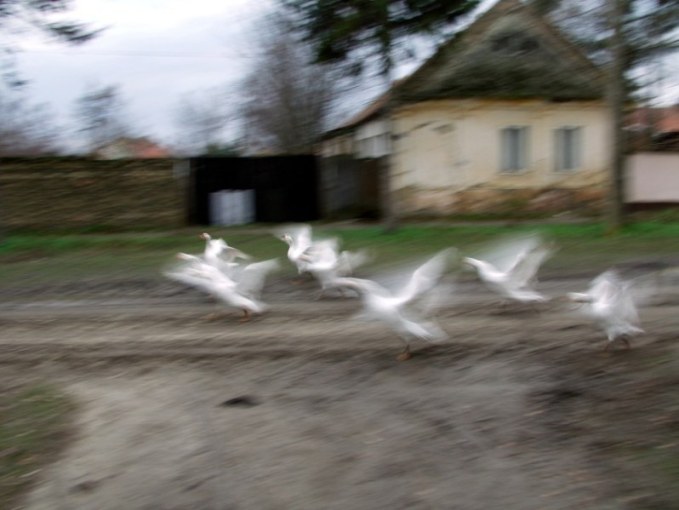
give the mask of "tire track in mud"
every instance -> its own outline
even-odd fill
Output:
[[[362,308],[357,300],[314,301],[272,304],[271,310],[247,323],[240,323],[236,312],[216,321],[208,321],[203,318],[215,309],[210,305],[147,302],[140,300],[113,305],[109,302],[63,303],[5,303],[0,305],[0,363],[27,362],[51,359],[81,361],[92,360],[127,361],[175,359],[200,360],[212,358],[267,359],[295,356],[333,359],[343,357],[374,355],[395,356],[401,348],[399,339],[380,323],[354,320],[354,316]],[[601,332],[571,309],[557,303],[549,303],[540,310],[518,306],[501,307],[492,297],[460,305],[454,304],[438,310],[437,321],[450,337],[438,345],[413,340],[414,351],[430,356],[458,355],[466,350],[476,348],[507,349],[514,345],[535,349],[554,349],[554,339],[562,339],[561,343],[590,350],[603,339]],[[648,307],[641,314],[647,333],[661,335],[670,330],[663,329],[667,317],[679,315],[679,307],[667,301],[658,306]]]

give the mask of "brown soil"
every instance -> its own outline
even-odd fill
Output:
[[[675,286],[665,288],[641,312],[646,334],[632,341],[633,349],[603,353],[603,334],[566,305],[554,301],[537,311],[513,305],[505,308],[472,281],[458,286],[455,299],[442,309],[438,321],[451,337],[441,345],[414,344],[414,356],[407,362],[395,361],[402,344],[380,325],[351,319],[361,306],[355,299],[312,300],[313,283],[293,286],[283,279],[266,288],[270,312],[242,325],[237,312],[216,322],[203,319],[215,308],[204,296],[167,282],[94,282],[28,289],[4,289],[0,306],[2,381],[48,380],[57,383],[79,402],[74,439],[57,462],[43,470],[21,508],[32,509],[466,509],[641,509],[677,507],[679,468],[679,343],[679,295]],[[543,286],[551,296],[585,288],[584,280],[550,280]]]

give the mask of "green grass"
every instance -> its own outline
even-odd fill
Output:
[[[68,436],[69,422],[68,418],[74,409],[72,402],[55,388],[48,385],[36,385],[27,389],[12,391],[0,394],[0,508],[13,508],[12,504],[18,497],[36,478],[41,467],[56,457]]]
[[[346,249],[370,248],[375,256],[374,266],[387,265],[425,256],[443,248],[454,246],[464,253],[478,251],[491,242],[505,235],[537,231],[556,242],[560,250],[547,264],[546,269],[571,271],[603,269],[615,263],[636,260],[679,257],[679,222],[646,221],[630,225],[614,236],[607,236],[601,223],[567,224],[471,224],[457,225],[433,224],[405,224],[394,233],[386,234],[380,226],[338,225],[315,225],[314,230],[317,235],[338,236]],[[199,253],[205,245],[198,235],[205,227],[168,232],[118,233],[110,234],[19,234],[7,236],[0,246],[0,282],[14,286],[26,281],[51,281],[100,278],[161,278],[161,269],[172,261],[177,252]],[[252,227],[222,228],[207,228],[214,237],[222,236],[231,244],[259,259],[280,257],[284,259],[287,247],[272,235],[273,227],[257,225]]]
[[[532,224],[502,225],[486,224],[454,226],[436,225],[406,225],[391,233],[384,233],[380,226],[357,226],[341,227],[320,225],[315,229],[330,235],[339,235],[347,243],[391,245],[426,242],[436,244],[434,240],[443,236],[450,236],[464,243],[477,240],[484,240],[494,236],[514,233],[538,231],[557,240],[570,238],[585,241],[611,241],[636,237],[670,238],[679,236],[679,223],[649,222],[639,222],[627,226],[616,236],[606,236],[604,226],[599,223],[571,224]],[[0,245],[0,255],[26,251],[38,251],[49,255],[85,249],[98,250],[117,249],[134,250],[192,248],[200,247],[201,242],[197,236],[205,227],[176,232],[113,233],[109,234],[18,234],[8,236]],[[249,227],[210,229],[214,237],[225,236],[231,244],[266,245],[279,242],[270,234],[274,227]]]

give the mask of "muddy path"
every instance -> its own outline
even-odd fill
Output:
[[[632,350],[603,353],[602,333],[561,302],[548,303],[539,310],[500,306],[494,297],[469,281],[456,289],[458,296],[439,310],[439,323],[451,338],[439,345],[413,344],[415,355],[407,362],[395,361],[402,344],[378,324],[352,320],[361,305],[353,299],[313,300],[310,285],[292,288],[282,280],[268,288],[269,313],[241,324],[237,312],[214,322],[205,319],[215,306],[198,293],[154,283],[101,284],[97,290],[76,285],[27,293],[5,293],[0,304],[0,361],[3,381],[49,380],[63,387],[78,402],[74,439],[58,462],[36,475],[36,483],[21,509],[180,509],[457,508],[464,509],[673,508],[677,494],[662,467],[679,452],[679,375],[679,293],[671,286],[641,311],[646,334],[634,341]],[[552,295],[583,288],[585,280],[547,280],[543,287]]]

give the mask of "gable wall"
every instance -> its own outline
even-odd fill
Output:
[[[403,215],[422,213],[442,214],[489,211],[497,212],[509,196],[515,205],[522,200],[535,203],[526,203],[525,207],[563,206],[564,200],[577,205],[579,194],[587,201],[598,200],[602,195],[608,157],[607,109],[601,102],[578,102],[556,103],[532,100],[517,101],[477,100],[439,100],[419,103],[401,108],[395,115],[396,132],[393,189],[398,197],[397,206]],[[511,125],[530,127],[527,170],[510,174],[500,173],[500,130]],[[583,130],[583,159],[581,168],[573,172],[554,172],[554,129],[564,126],[581,126]],[[540,200],[541,194],[563,189],[563,200]]]

